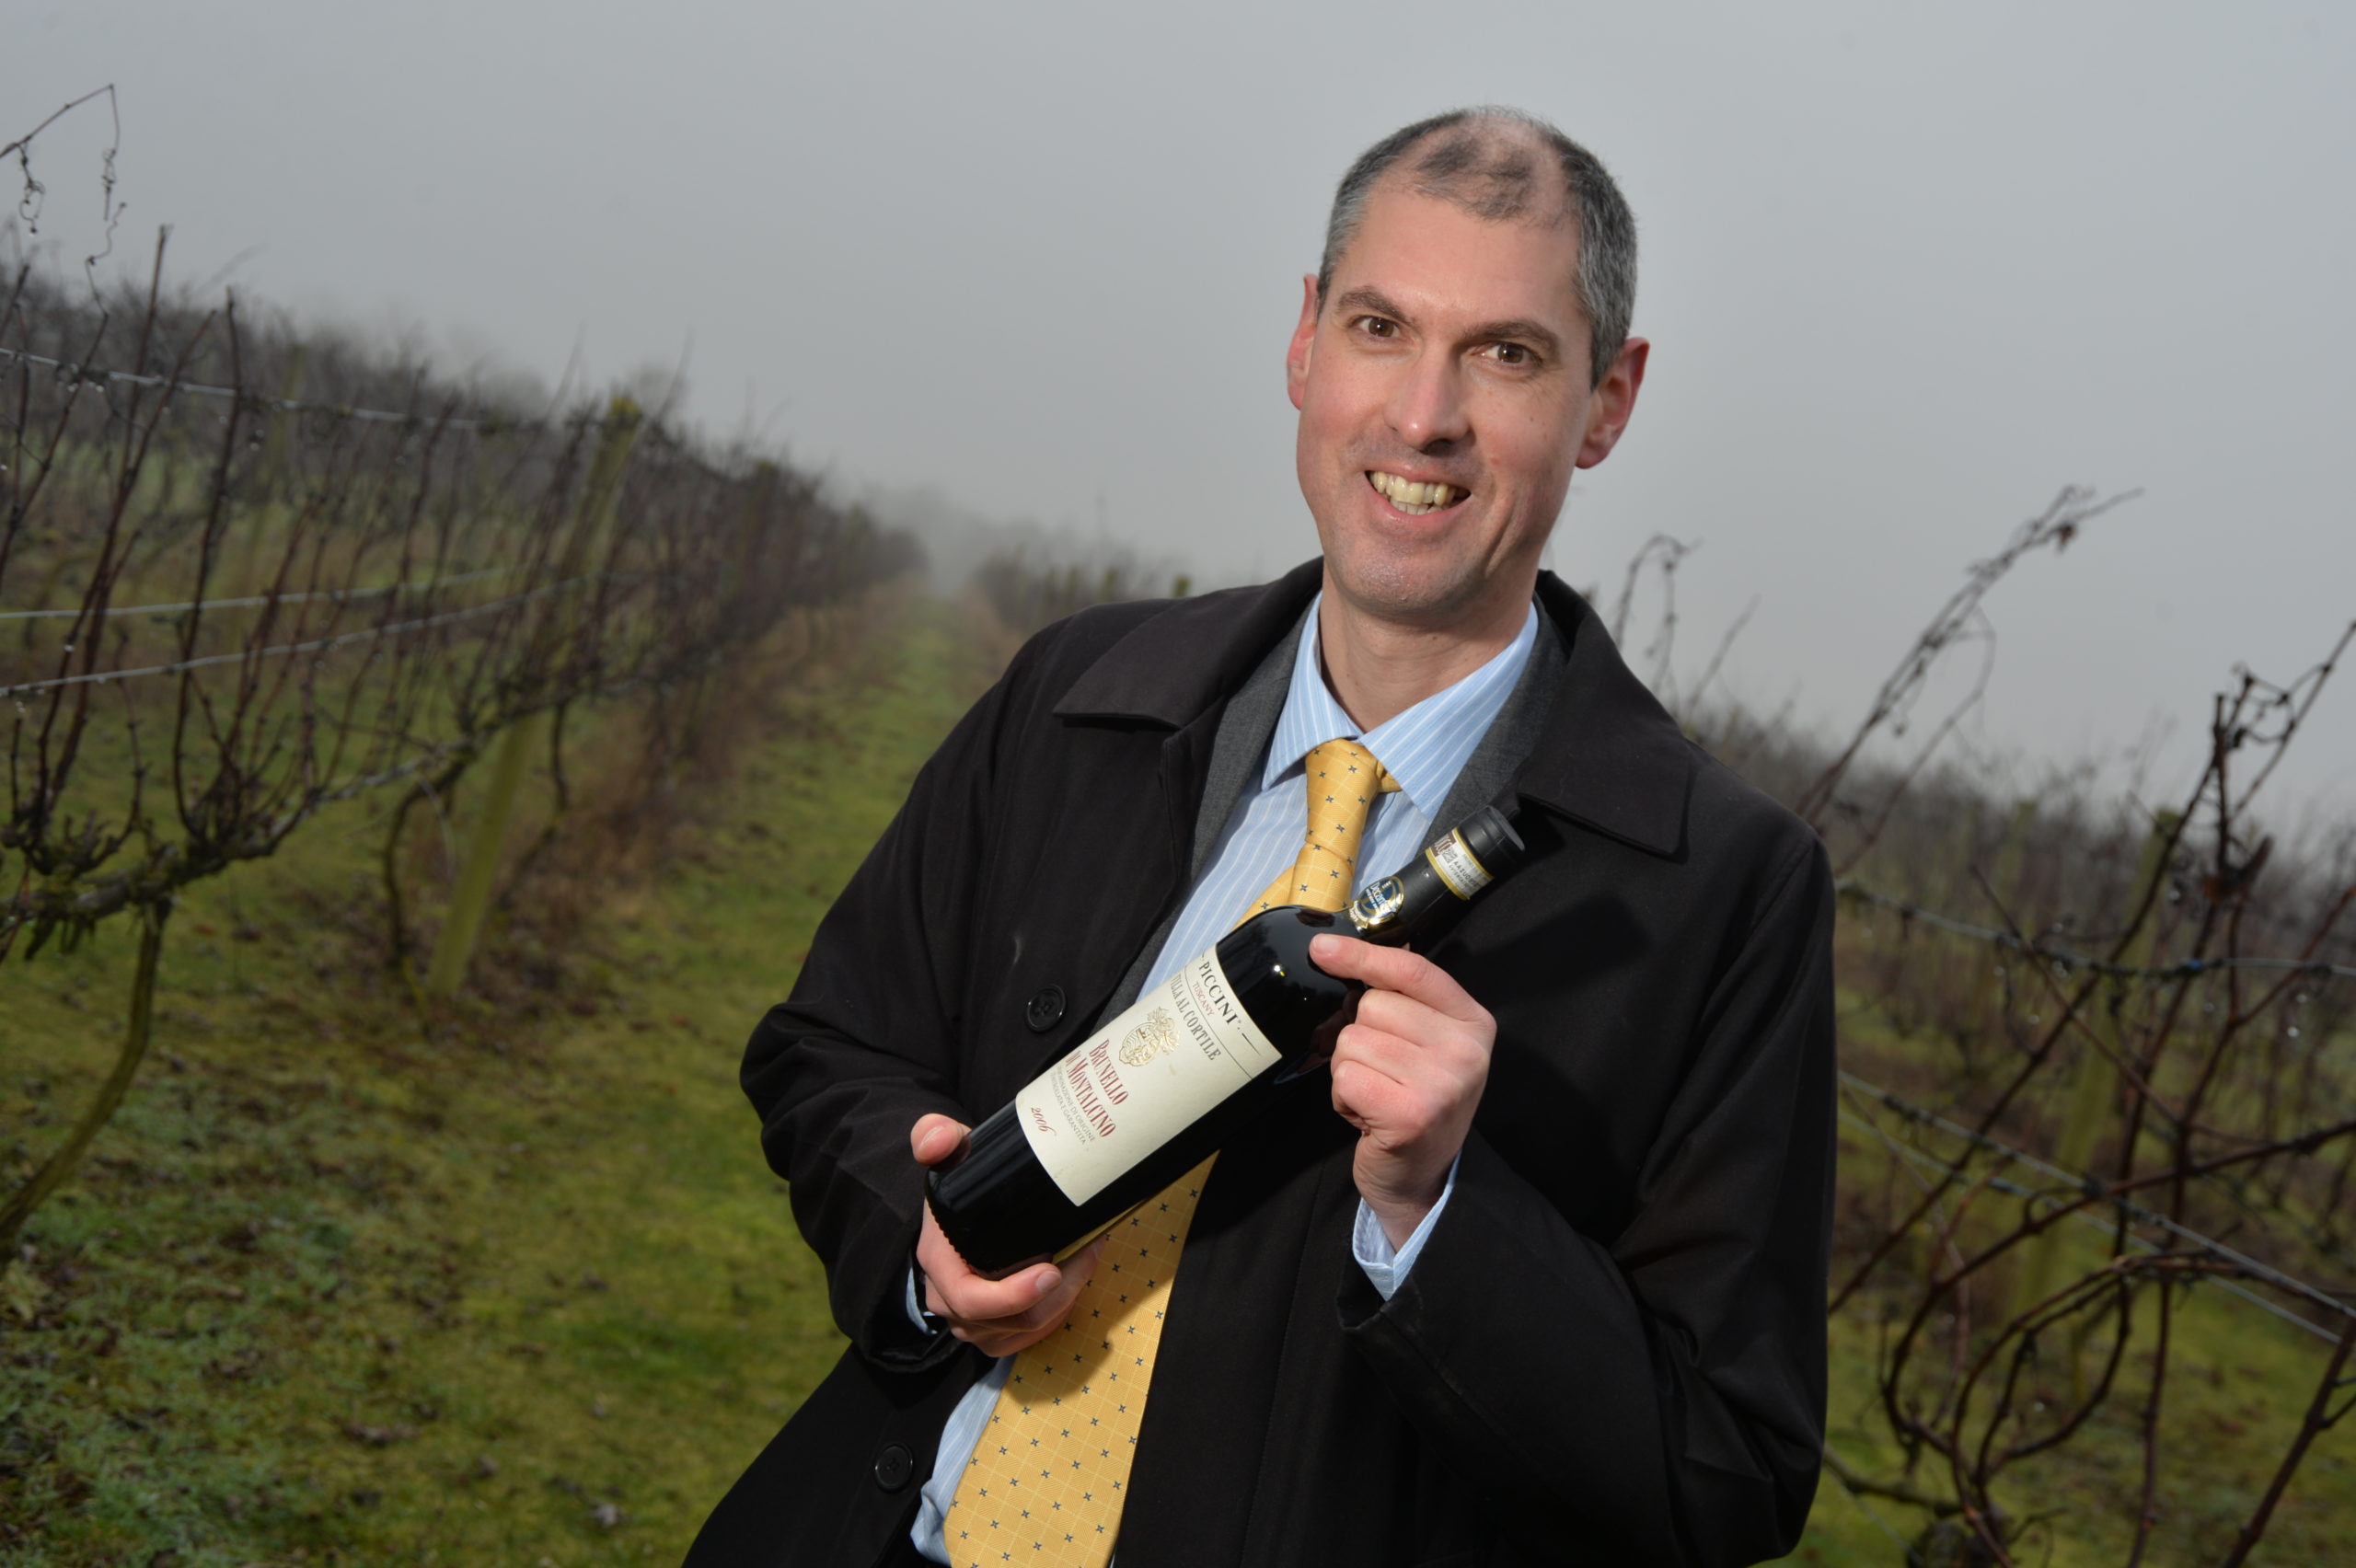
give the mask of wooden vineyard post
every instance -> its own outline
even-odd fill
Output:
[[[552,716],[545,704],[516,719],[499,736],[491,753],[489,777],[450,904],[428,965],[424,990],[433,997],[450,997],[465,980],[492,897],[500,857],[521,782],[531,759],[545,744]],[[609,407],[604,435],[592,464],[572,537],[558,569],[560,582],[570,582],[592,568],[604,553],[601,548],[612,524],[625,467],[641,422],[637,403],[618,395]],[[552,660],[571,634],[578,613],[578,588],[557,594],[553,609],[541,624],[539,652]]]
[[[548,717],[544,711],[527,715],[508,726],[494,746],[483,794],[449,907],[429,962],[425,988],[431,996],[444,997],[452,994],[465,979],[492,894],[499,858],[523,776]]]
[[[2119,1070],[2095,1047],[2082,1046],[2063,1087],[2063,1121],[2053,1156],[2055,1165],[2075,1176],[2085,1176],[2119,1084]],[[2017,1319],[2050,1294],[2065,1227],[2052,1225],[2027,1243],[2013,1299],[2013,1314]],[[2158,813],[2145,843],[2124,911],[2130,918],[2166,869],[2164,855],[2177,826],[2176,813]],[[2126,1002],[2131,982],[2124,977],[2115,980],[2108,1017],[2088,1020],[2117,1056],[2127,1055]],[[2149,967],[2156,951],[2160,908],[2156,899],[2125,960],[2131,967]]]
[[[2001,918],[2026,929],[2027,853],[2038,809],[2035,797],[2018,798],[2011,811],[1987,886],[1997,902]],[[1974,1039],[2002,1038],[2008,983],[2000,973],[1984,977],[1974,994],[1969,1029]],[[2010,957],[1997,949],[1993,966],[2001,971],[2011,966]]]
[[[298,417],[289,406],[298,402],[302,397],[307,363],[307,343],[299,340],[288,346],[277,406],[269,409],[270,421],[264,445],[262,495],[274,498],[281,494],[292,458]]]
[[[302,397],[307,368],[307,343],[297,342],[288,347],[281,385],[275,401],[265,399],[260,416],[265,432],[258,484],[247,511],[242,559],[231,566],[231,594],[262,594],[271,590],[274,549],[285,548],[283,532],[300,503],[286,494],[294,462],[301,416],[291,408]]]
[[[2016,801],[1995,867],[1994,884],[2006,905],[2008,913],[2016,920],[2020,915],[2026,882],[2027,852],[2038,808],[2035,797],[2024,797]]]

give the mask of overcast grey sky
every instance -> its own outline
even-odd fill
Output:
[[[2162,717],[2195,731],[2236,662],[2284,678],[2318,658],[2356,609],[2347,456],[2356,349],[2356,8],[2313,4],[1884,5],[956,6],[542,3],[0,0],[0,141],[98,83],[120,86],[127,248],[172,224],[174,270],[342,322],[423,327],[455,370],[483,354],[554,381],[577,350],[593,382],[689,354],[690,411],[716,432],[753,425],[847,483],[935,488],[976,513],[1071,525],[1225,582],[1274,572],[1315,550],[1294,478],[1280,359],[1334,181],[1359,148],[1399,123],[1460,102],[1507,101],[1551,117],[1610,164],[1638,213],[1646,252],[1636,322],[1657,347],[1630,437],[1572,496],[1552,555],[1574,583],[1611,582],[1651,533],[1702,542],[1679,580],[1690,666],[1757,596],[1727,677],[1747,699],[1847,721],[1964,569],[2068,481],[2147,492],[2057,559],[2034,559],[1994,597],[2000,663],[1972,744],[2062,757],[2120,753]],[[102,120],[86,113],[43,138],[36,168],[52,190],[44,232],[76,257],[90,244]],[[2300,790],[2356,802],[2356,671],[2306,740]]]

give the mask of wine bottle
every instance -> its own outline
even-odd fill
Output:
[[[1246,919],[1080,1044],[970,1131],[961,1148],[928,1174],[928,1197],[943,1234],[975,1272],[995,1279],[1045,1257],[1066,1257],[1224,1144],[1281,1086],[1323,1062],[1365,986],[1327,974],[1309,961],[1311,939],[1328,930],[1386,945],[1403,945],[1432,926],[1441,911],[1472,899],[1518,863],[1524,847],[1502,812],[1484,807],[1396,873],[1369,883],[1341,915],[1294,906],[1276,907]]]

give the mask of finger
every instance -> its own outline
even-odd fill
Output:
[[[1419,954],[1326,933],[1312,939],[1310,956],[1319,968],[1338,978],[1359,980],[1373,988],[1406,995],[1449,1018],[1463,1021],[1486,1021],[1491,1015],[1442,969]]]
[[[1054,1307],[1042,1307],[1060,1295],[1061,1274],[1054,1265],[1043,1263],[1027,1268],[997,1282],[967,1273],[937,1279],[930,1269],[925,1270],[930,1294],[941,1298],[936,1314],[961,1325],[1001,1325],[1029,1329]]]
[[[1388,1144],[1411,1140],[1422,1132],[1425,1124],[1419,1120],[1420,1098],[1407,1086],[1361,1061],[1336,1062],[1332,1077],[1332,1098],[1335,1112],[1362,1134]]]
[[[1454,1018],[1411,996],[1387,990],[1369,990],[1361,997],[1354,1021],[1420,1048],[1452,1055],[1470,1053],[1485,1055],[1489,1035],[1481,1024]]]
[[[1099,1260],[1111,1242],[1110,1230],[1101,1234],[1079,1252],[1074,1254],[1061,1265],[1066,1278],[1075,1293],[1093,1274]]]
[[[1423,1046],[1353,1024],[1338,1038],[1331,1066],[1331,1098],[1336,1111],[1363,1132],[1378,1133],[1387,1141],[1409,1145],[1438,1129],[1461,1124],[1478,1102],[1485,1083],[1484,1061],[1475,1058],[1450,1061]]]
[[[945,1114],[935,1113],[920,1116],[911,1128],[910,1138],[912,1155],[920,1164],[930,1167],[947,1158],[959,1147],[970,1130],[966,1125]]]
[[[1108,1241],[1108,1237],[1099,1237],[1080,1251],[1066,1259],[1058,1267],[1059,1280],[1056,1287],[1043,1294],[1037,1306],[1030,1315],[1041,1320],[1060,1320],[1092,1275]]]
[[[1086,1280],[1091,1275],[1105,1244],[1102,1238],[1061,1265],[1061,1283],[1029,1309],[1011,1318],[955,1326],[952,1332],[996,1358],[1010,1355],[1042,1341],[1066,1321]]]
[[[1476,1091],[1485,1083],[1490,1054],[1485,1039],[1465,1032],[1465,1026],[1449,1022],[1438,1033],[1419,1033],[1360,1017],[1336,1035],[1334,1053],[1336,1061],[1358,1060],[1396,1079],[1457,1096]]]
[[[1039,1262],[995,1282],[974,1273],[940,1231],[928,1205],[918,1244],[917,1259],[925,1277],[928,1309],[964,1329],[1024,1332],[1050,1327],[1058,1320],[1094,1272],[1108,1239],[1101,1237],[1060,1264]]]
[[[925,1278],[928,1309],[954,1322],[979,1322],[1015,1317],[1033,1308],[1063,1284],[1061,1271],[1051,1263],[1034,1264],[997,1281],[976,1274],[941,1232],[928,1204],[923,1212],[915,1259]]]
[[[1413,1045],[1380,1032],[1354,1022],[1337,1035],[1329,1068],[1337,1080],[1345,1066],[1357,1073],[1376,1076],[1396,1083],[1404,1083],[1412,1075]]]

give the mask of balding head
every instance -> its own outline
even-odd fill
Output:
[[[1490,107],[1452,110],[1402,128],[1366,151],[1343,179],[1334,202],[1317,281],[1321,307],[1335,267],[1359,226],[1369,198],[1386,181],[1457,205],[1487,222],[1575,225],[1577,235],[1576,294],[1589,327],[1590,384],[1600,384],[1629,334],[1634,295],[1636,248],[1634,220],[1600,161],[1550,124],[1517,110]]]

